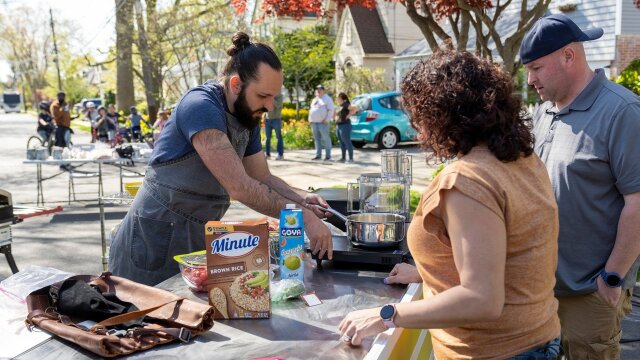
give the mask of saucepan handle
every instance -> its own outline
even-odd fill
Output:
[[[349,220],[344,215],[337,211],[332,208],[327,208],[317,205],[316,205],[318,209],[322,210],[323,211],[331,213],[336,216],[341,220],[345,222],[345,223]]]

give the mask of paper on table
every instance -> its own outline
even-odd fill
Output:
[[[25,321],[27,314],[27,305],[19,302],[13,297],[4,292],[0,291],[0,321],[0,351],[0,359],[13,358],[26,351],[36,346],[52,336],[38,329],[34,329],[30,332],[25,325]]]
[[[73,275],[56,269],[31,265],[19,272],[0,282],[0,335],[0,359],[13,358],[48,339],[52,336],[36,328],[29,331],[25,324],[28,310],[25,301],[26,296],[31,292],[65,279]]]

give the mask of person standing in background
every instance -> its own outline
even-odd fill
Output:
[[[50,110],[54,121],[56,125],[55,140],[55,146],[66,147],[71,143],[71,130],[70,125],[72,118],[70,114],[68,103],[65,100],[67,95],[63,92],[59,92],[57,95],[57,99],[52,102]]]
[[[142,143],[141,126],[140,122],[141,124],[142,117],[138,112],[136,107],[132,106],[130,109],[130,123],[131,121],[130,127],[130,131],[134,140],[136,140]]]
[[[39,105],[40,112],[38,116],[38,121],[37,132],[41,138],[43,143],[48,143],[51,133],[56,129],[53,123],[53,119],[49,111],[51,105],[43,100]]]
[[[108,117],[106,108],[103,106],[99,106],[97,112],[98,116],[96,120],[92,121],[92,126],[96,131],[97,136],[97,140],[104,143],[110,142],[110,133],[109,125],[111,121],[111,117]]]
[[[568,359],[618,359],[620,354],[621,321],[631,310],[631,292],[636,280],[640,247],[640,145],[637,138],[640,133],[640,98],[629,90],[607,79],[603,69],[592,70],[587,61],[583,42],[598,39],[604,34],[601,28],[582,30],[569,18],[559,13],[539,19],[525,36],[520,48],[520,58],[528,73],[528,84],[534,86],[544,103],[535,109],[533,115],[533,130],[536,142],[535,150],[545,164],[552,183],[559,209],[558,266],[556,274],[555,294],[559,301],[558,313],[562,330],[562,347]]]
[[[274,106],[272,111],[270,111],[266,114],[265,127],[265,138],[266,136],[265,151],[266,157],[270,159],[271,143],[271,136],[272,130],[274,130],[277,138],[277,149],[278,155],[275,160],[283,160],[284,147],[282,133],[282,118],[281,114],[283,105],[283,95],[279,94],[274,99]]]
[[[338,100],[340,107],[338,114],[337,128],[336,131],[341,144],[341,148],[342,156],[339,162],[346,162],[346,154],[348,150],[348,160],[349,164],[353,162],[353,146],[351,140],[351,135],[352,127],[349,116],[350,114],[350,106],[351,104],[347,95],[342,91],[338,96]]]
[[[331,160],[331,148],[332,146],[330,134],[330,122],[333,117],[334,111],[334,105],[332,99],[325,93],[325,89],[323,85],[318,85],[316,88],[316,96],[312,101],[309,112],[309,122],[311,123],[314,140],[316,155],[312,160],[322,160],[322,147],[324,144],[325,152],[325,160]]]
[[[158,118],[155,123],[154,122],[152,129],[157,130],[157,134],[154,134],[154,139],[157,140],[165,126],[168,121],[168,115],[167,110],[161,110],[158,114]]]

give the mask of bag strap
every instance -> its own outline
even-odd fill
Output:
[[[168,304],[175,302],[181,301],[185,299],[181,297],[152,307],[123,314],[114,316],[104,320],[96,324],[91,327],[91,331],[96,331],[111,326],[117,325],[136,319],[154,311]]]
[[[192,333],[190,329],[184,327],[176,328],[137,328],[129,330],[116,330],[113,332],[103,327],[97,330],[91,329],[91,332],[102,335],[121,336],[125,336],[133,338],[138,338],[145,335],[163,333],[181,341],[185,343],[189,342],[192,336]],[[41,310],[34,310],[28,314],[26,322],[30,332],[35,324],[33,318],[43,318],[54,321],[59,321],[65,325],[74,327],[87,332],[89,329],[72,322],[68,316],[62,315],[54,316],[56,315],[49,314]]]
[[[183,327],[179,328],[158,328],[154,329],[144,328],[139,328],[133,329],[127,332],[127,335],[136,338],[147,334],[151,334],[164,333],[177,339],[182,342],[186,343],[190,341],[192,335],[191,330]]]

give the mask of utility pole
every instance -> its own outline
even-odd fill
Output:
[[[58,51],[57,46],[55,32],[53,18],[52,14],[52,10],[50,7],[50,24],[53,38],[54,52],[54,61],[56,65],[57,71],[58,87],[58,91],[62,91],[61,77],[60,70]]]

